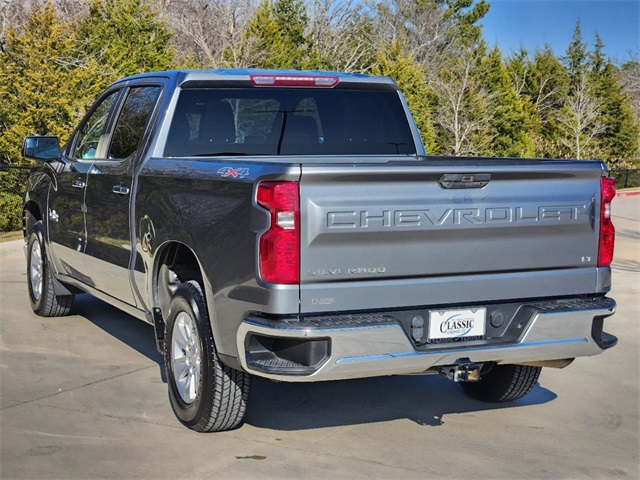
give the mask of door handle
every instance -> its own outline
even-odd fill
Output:
[[[130,190],[128,187],[121,185],[115,185],[113,188],[113,193],[115,193],[121,195],[125,195],[129,194]]]
[[[80,179],[77,179],[72,182],[72,187],[82,189],[86,187],[86,182]]]

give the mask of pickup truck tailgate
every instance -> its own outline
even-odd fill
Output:
[[[301,312],[346,311],[355,308],[377,309],[405,305],[432,305],[596,293],[608,282],[608,272],[597,268],[601,164],[597,162],[489,159],[485,160],[417,161],[400,164],[393,162],[381,165],[303,165],[300,187],[301,231]]]

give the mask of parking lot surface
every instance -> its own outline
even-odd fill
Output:
[[[174,417],[168,401],[161,357],[155,349],[153,328],[86,294],[78,297],[71,317],[41,318],[32,313],[28,302],[24,255],[21,240],[0,244],[0,478],[48,479],[129,478],[303,479],[372,478],[404,479],[445,478],[459,479],[640,478],[639,456],[640,218],[640,196],[616,197],[613,214],[617,237],[612,297],[618,301],[618,313],[605,322],[605,329],[621,339],[616,347],[596,357],[578,359],[565,370],[543,369],[538,386],[524,400],[498,405],[481,403],[465,397],[459,386],[437,376],[401,376],[310,384],[286,384],[256,378],[245,424],[236,431],[201,435],[182,427]]]

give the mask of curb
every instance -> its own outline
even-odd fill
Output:
[[[615,196],[618,197],[637,196],[639,196],[640,194],[640,190],[635,190],[637,191],[627,191],[617,192]]]

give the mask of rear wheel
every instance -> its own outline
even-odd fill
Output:
[[[204,296],[201,285],[193,280],[182,283],[172,298],[165,333],[165,361],[170,400],[176,415],[184,425],[194,430],[202,432],[223,431],[235,428],[241,424],[246,410],[250,388],[250,375],[226,366],[220,361],[215,347]]]
[[[37,314],[45,317],[64,316],[69,314],[74,300],[74,295],[56,295],[54,288],[54,279],[50,264],[47,257],[42,234],[42,222],[38,220],[35,224],[28,239],[27,258],[28,288],[30,301],[33,311]]]
[[[492,365],[485,371],[481,371],[481,379],[476,382],[462,382],[460,384],[467,394],[473,398],[483,401],[490,402],[503,402],[516,400],[521,398],[528,394],[534,387],[538,379],[541,372],[541,367],[514,365]]]

